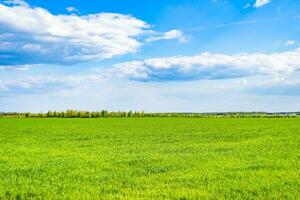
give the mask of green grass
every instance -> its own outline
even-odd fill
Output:
[[[300,195],[300,119],[195,119],[173,118],[127,118],[93,119],[2,119],[0,121],[0,199],[299,199]]]

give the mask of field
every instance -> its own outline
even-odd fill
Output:
[[[84,119],[26,118],[22,119],[12,118],[0,118],[0,199],[300,199],[300,119],[195,119],[173,118],[124,118]]]

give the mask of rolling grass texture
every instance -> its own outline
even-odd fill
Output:
[[[2,118],[0,122],[0,199],[300,199],[300,193],[300,119],[195,119],[173,118],[126,118],[84,119],[26,118],[22,119]]]

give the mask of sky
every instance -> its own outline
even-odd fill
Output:
[[[136,111],[157,112],[239,112],[264,111],[269,112],[300,111],[300,0],[174,0],[170,1],[152,0],[88,0],[0,0],[0,112],[45,112],[49,110],[60,111],[70,109],[85,110]]]

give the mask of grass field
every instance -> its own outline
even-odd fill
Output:
[[[7,119],[1,118],[0,123],[0,199],[178,199],[300,199],[300,119],[195,119],[173,118],[126,118],[92,119]]]

